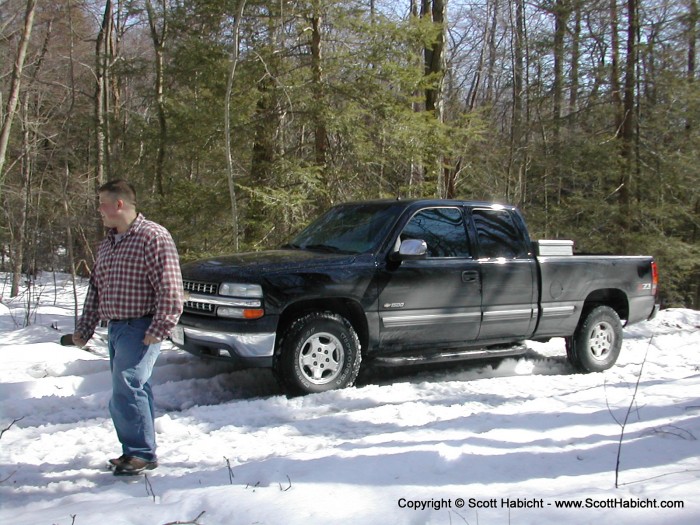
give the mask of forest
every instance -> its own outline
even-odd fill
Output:
[[[661,300],[664,306],[700,308],[700,91],[697,68],[699,0],[67,0],[0,0],[0,270],[11,276],[0,291],[4,297],[17,294],[20,282],[43,270],[88,275],[104,232],[96,208],[98,187],[109,179],[127,178],[138,190],[140,212],[171,230],[183,261],[214,255],[279,246],[326,207],[339,202],[375,198],[437,197],[496,201],[520,206],[534,237],[575,239],[577,253],[653,254],[659,263]]]

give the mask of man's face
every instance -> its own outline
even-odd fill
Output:
[[[123,201],[117,199],[109,193],[104,192],[99,194],[99,201],[98,210],[103,221],[104,226],[108,228],[113,228],[117,227],[123,206]]]

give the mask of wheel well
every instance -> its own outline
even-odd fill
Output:
[[[280,341],[286,331],[295,320],[304,315],[313,312],[318,312],[329,311],[340,315],[349,321],[352,325],[358,337],[363,350],[367,348],[369,337],[369,330],[365,314],[360,304],[353,300],[342,298],[308,300],[295,303],[289,306],[282,312],[278,326],[277,333],[277,341]]]
[[[607,306],[615,310],[621,320],[627,320],[629,313],[629,306],[627,297],[625,293],[618,289],[601,289],[590,293],[584,302],[583,311],[586,312],[598,306]]]

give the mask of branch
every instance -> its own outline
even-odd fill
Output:
[[[289,475],[287,475],[288,485],[286,488],[283,487],[281,483],[279,483],[279,485],[280,491],[284,491],[285,492],[291,489],[292,487],[291,479],[290,479]]]
[[[23,417],[13,420],[11,424],[10,422],[10,425],[1,431],[0,432],[0,439],[1,439],[5,432],[9,430],[14,424],[24,419],[24,415]]]
[[[162,525],[200,525],[198,521],[205,513],[207,511],[202,511],[194,520],[188,521],[179,521],[169,522]]]
[[[151,496],[155,504],[156,497],[152,484],[151,484],[147,474],[144,474],[144,478],[146,487],[146,493]]]
[[[647,346],[643,360],[641,364],[639,374],[636,381],[632,399],[626,413],[622,426],[619,440],[616,460],[615,477],[615,488],[619,488],[619,475],[621,451],[626,425],[632,410],[632,408],[636,402],[636,397],[639,387],[642,375],[643,369],[647,359],[649,348],[651,347],[654,336],[652,335]]]
[[[230,464],[230,460],[228,458],[224,457],[225,461],[226,461],[229,478],[229,481],[232,486],[233,483],[234,475]]]

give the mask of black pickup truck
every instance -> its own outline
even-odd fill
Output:
[[[380,200],[336,205],[278,250],[230,255],[186,264],[182,268],[186,297],[184,312],[170,339],[179,347],[199,356],[230,361],[241,367],[271,367],[289,393],[310,393],[352,386],[363,362],[386,365],[411,364],[512,355],[525,351],[524,340],[546,340],[552,337],[565,337],[568,358],[580,371],[604,371],[616,362],[622,343],[622,326],[653,317],[656,312],[657,266],[651,256],[574,256],[571,241],[531,241],[523,217],[515,207],[491,203],[447,200]]]

